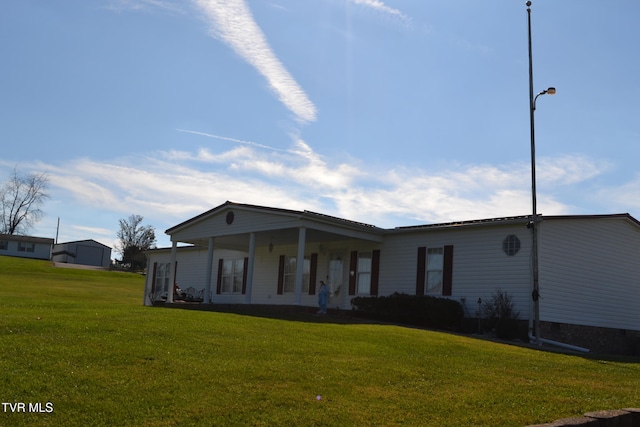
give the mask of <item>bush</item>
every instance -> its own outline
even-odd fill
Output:
[[[516,309],[511,295],[499,289],[492,295],[491,299],[485,300],[480,307],[480,316],[485,319],[485,330],[489,331],[495,329],[497,338],[506,339],[512,339],[518,337],[518,321],[520,314]]]
[[[379,320],[425,327],[448,329],[459,327],[463,316],[463,310],[461,304],[451,299],[395,293],[389,296],[375,297],[357,297],[352,299],[351,303],[354,310],[364,317]]]

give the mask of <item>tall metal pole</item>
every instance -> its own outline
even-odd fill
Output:
[[[532,236],[532,267],[533,285],[532,296],[534,308],[534,322],[533,326],[536,343],[540,345],[540,326],[539,295],[538,247],[537,230],[537,208],[535,154],[535,131],[534,120],[535,102],[533,84],[533,70],[531,24],[531,1],[527,1],[528,29],[529,74],[529,98],[530,120],[531,152],[531,170],[532,192],[532,216],[530,224]]]

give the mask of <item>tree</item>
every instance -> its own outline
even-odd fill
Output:
[[[128,266],[131,270],[144,269],[146,266],[146,258],[143,251],[154,248],[156,243],[155,230],[153,226],[142,226],[143,217],[135,214],[129,216],[128,219],[119,219],[120,230],[116,233],[119,241],[116,245],[116,249],[121,253],[122,257],[120,264]]]
[[[49,196],[47,192],[49,180],[48,175],[44,172],[41,173],[21,174],[15,166],[9,179],[0,189],[0,198],[2,222],[2,234],[26,234],[44,215],[41,207]]]

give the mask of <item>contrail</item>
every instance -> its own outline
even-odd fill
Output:
[[[271,89],[275,92],[279,99],[297,118],[299,122],[306,123],[316,120],[316,107],[309,99],[306,94],[286,69],[269,46],[266,36],[255,21],[248,6],[244,0],[195,0],[195,4],[206,14],[213,36],[222,40],[228,45],[239,55],[265,77]]]
[[[242,144],[250,145],[255,147],[277,151],[282,152],[286,152],[290,153],[293,151],[284,149],[277,148],[254,142],[216,135],[206,133],[197,131],[188,130],[176,128],[176,130],[182,132],[187,133],[223,140],[229,141]]]

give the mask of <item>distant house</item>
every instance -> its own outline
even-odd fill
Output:
[[[522,216],[382,229],[374,226],[317,213],[226,202],[213,209],[166,230],[173,247],[149,251],[144,304],[150,305],[161,300],[174,301],[173,284],[201,292],[203,303],[296,305],[316,307],[319,281],[324,280],[330,288],[329,308],[351,310],[351,299],[356,296],[380,296],[401,293],[451,298],[461,302],[467,317],[478,317],[478,300],[490,298],[498,288],[510,294],[523,319],[533,322],[531,243],[530,216]],[[628,214],[607,215],[541,216],[538,224],[539,248],[539,302],[542,337],[601,351],[626,352],[640,341],[640,222]],[[190,247],[178,247],[179,242]]]
[[[111,248],[94,240],[81,240],[56,244],[53,246],[52,257],[52,261],[56,262],[92,266],[108,268],[111,262]]]
[[[49,260],[51,257],[52,246],[55,239],[37,237],[0,234],[0,255],[28,258]]]

